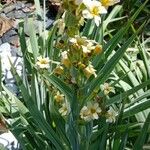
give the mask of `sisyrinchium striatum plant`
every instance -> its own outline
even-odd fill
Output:
[[[10,58],[9,60],[11,65],[12,73],[17,83],[19,91],[18,96],[7,89],[1,81],[1,98],[2,102],[0,104],[3,116],[6,116],[12,119],[7,125],[11,131],[15,136],[24,150],[42,149],[47,150],[106,150],[104,149],[112,150],[133,149],[138,150],[146,147],[149,140],[149,128],[150,112],[148,108],[150,107],[149,92],[150,79],[149,68],[150,64],[144,41],[140,41],[139,36],[147,22],[143,22],[138,29],[134,29],[134,21],[147,4],[148,0],[141,4],[139,8],[130,16],[128,17],[128,21],[122,27],[110,29],[109,24],[118,23],[128,16],[119,16],[119,14],[123,9],[118,0],[59,0],[59,11],[56,20],[50,30],[46,31],[42,24],[43,29],[37,36],[34,28],[32,18],[27,19],[30,27],[30,34],[29,41],[25,40],[24,26],[22,21],[20,24],[19,33],[22,55],[23,53],[23,67],[22,76],[19,76]],[[40,9],[38,0],[34,0],[38,11],[37,14],[43,17]],[[126,36],[129,30],[133,32],[130,37]],[[141,55],[138,59],[137,54]]]

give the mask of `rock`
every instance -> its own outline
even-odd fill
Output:
[[[11,91],[15,94],[19,93],[18,92],[18,89],[15,83],[14,77],[13,76],[10,70],[11,69],[11,65],[10,65],[9,61],[10,58],[10,60],[16,69],[17,72],[20,77],[22,74],[22,58],[18,56],[17,55],[17,50],[13,49],[13,52],[9,43],[5,43],[0,46],[0,52],[2,67],[2,73],[4,77],[5,86]],[[9,57],[9,59],[7,58]]]
[[[1,45],[0,48],[0,52],[2,67],[2,74],[4,74],[8,71],[6,70],[10,70],[10,64],[8,58],[9,57],[11,57],[11,52],[10,54],[11,48],[9,43],[5,43]]]
[[[26,16],[26,14],[21,10],[16,10],[15,13],[15,17],[16,19],[25,18]]]
[[[26,3],[25,6],[30,8],[31,7],[34,5],[31,3]]]
[[[0,16],[1,16],[6,18],[6,14],[5,13],[1,13],[0,11]]]
[[[6,88],[10,91],[15,94],[18,94],[18,87],[15,85],[17,84],[11,83],[7,84],[5,84]]]
[[[46,29],[48,29],[53,25],[54,21],[55,20],[49,19],[47,19],[46,22]]]
[[[4,147],[8,150],[14,150],[18,148],[18,143],[16,139],[10,131],[9,132],[1,134],[0,137],[0,143],[3,144],[3,148]]]
[[[18,35],[14,35],[16,36],[12,36],[10,42],[11,44],[17,47],[21,46],[20,45]]]
[[[2,43],[2,41],[0,37],[0,46]]]
[[[5,77],[5,83],[9,85],[10,83],[12,83],[10,84],[15,83],[15,81],[13,77],[13,76],[9,70],[6,70],[4,77]]]
[[[15,46],[11,46],[11,55],[14,57],[22,57],[22,54],[20,48],[18,48]]]
[[[7,7],[3,8],[3,12],[6,14],[13,11],[14,9],[15,11],[15,5],[8,5],[10,6],[5,6]]]
[[[21,10],[25,13],[27,13],[31,12],[31,9],[27,7],[26,7]]]
[[[14,40],[13,37],[17,36],[17,32],[13,29],[14,30],[10,30],[5,33],[2,37],[3,38],[1,38],[3,43],[10,42],[8,43],[14,42],[11,40]]]
[[[25,7],[25,2],[21,1],[17,1],[15,4],[16,11],[17,10],[19,10]]]
[[[13,18],[14,20],[15,16],[15,11],[12,11],[8,13],[5,15],[9,18]]]
[[[9,43],[2,43],[4,44],[0,45],[0,54],[4,53],[4,54],[11,51],[11,47]]]

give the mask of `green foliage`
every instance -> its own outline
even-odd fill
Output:
[[[20,92],[18,96],[8,90],[2,82],[2,80],[0,86],[2,103],[0,103],[0,109],[3,114],[8,116],[12,119],[12,123],[8,123],[9,128],[15,136],[23,149],[43,149],[47,150],[52,149],[59,149],[72,150],[84,149],[88,150],[97,149],[101,150],[106,149],[120,150],[125,149],[142,149],[145,144],[149,142],[149,126],[150,112],[149,114],[150,100],[149,88],[150,82],[150,76],[149,67],[150,61],[148,57],[145,45],[141,43],[138,35],[147,23],[143,22],[137,30],[134,27],[134,21],[144,9],[147,4],[148,0],[138,8],[128,20],[115,34],[109,29],[109,25],[115,22],[119,22],[126,17],[117,15],[123,10],[121,6],[115,6],[112,10],[109,15],[102,15],[102,24],[97,28],[92,20],[88,20],[80,34],[96,41],[103,46],[103,52],[92,57],[91,61],[94,67],[97,71],[97,77],[92,77],[86,78],[83,73],[74,66],[70,70],[66,66],[64,74],[59,75],[55,74],[55,69],[60,63],[60,54],[62,51],[54,44],[60,41],[67,42],[70,33],[64,36],[58,35],[57,23],[51,28],[48,34],[48,38],[42,37],[42,34],[36,35],[32,23],[32,19],[29,19],[30,30],[30,41],[26,41],[23,29],[23,23],[20,23],[19,33],[21,48],[23,55],[23,60],[24,64],[22,78],[18,75],[13,64],[10,62],[12,69],[12,73],[17,83]],[[87,121],[83,120],[80,115],[81,109],[89,102],[93,101],[93,99],[98,101],[102,109],[102,114],[98,119]],[[69,106],[70,111],[65,117],[60,114],[58,102],[57,104],[55,98],[57,91],[62,92]],[[50,60],[50,67],[48,70],[39,68],[35,65],[39,55],[47,56]],[[116,122],[108,123],[106,116],[109,107],[113,108],[117,113]],[[110,82],[111,86],[115,88],[115,93],[113,92],[108,95],[105,94],[101,87],[106,82]],[[72,16],[70,21],[71,12],[70,11],[65,19],[67,28],[73,24],[77,24],[78,20]],[[130,49],[137,49],[142,65],[134,64],[134,61],[139,61],[138,55],[130,55]],[[41,38],[46,41],[44,46],[38,42]],[[70,79],[71,74],[79,82],[75,82]],[[38,1],[36,1],[36,7],[40,9]],[[129,30],[133,31],[132,36],[128,34]],[[127,35],[126,43],[124,41],[125,35]],[[0,68],[0,75],[2,76],[1,66]],[[66,47],[64,48],[69,49],[69,43]],[[71,37],[76,33],[72,32]],[[37,12],[37,16],[42,14]],[[70,28],[67,31],[73,30]],[[74,57],[77,55],[74,53]]]

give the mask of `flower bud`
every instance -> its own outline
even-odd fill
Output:
[[[99,45],[96,45],[94,50],[94,54],[98,54],[102,53],[102,46],[98,44]]]
[[[58,67],[54,69],[54,73],[60,75],[64,73],[64,68],[62,66],[58,66]]]

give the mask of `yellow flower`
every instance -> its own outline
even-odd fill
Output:
[[[86,67],[81,61],[80,63],[79,61],[78,66],[80,69],[84,69]]]
[[[104,85],[101,85],[101,88],[105,95],[108,95],[110,92],[115,93],[115,89],[108,84],[109,83],[104,83]]]
[[[115,111],[111,108],[111,109],[108,110],[105,116],[106,116],[106,122],[112,123],[116,121],[116,115],[117,115]]]
[[[59,112],[62,116],[66,116],[69,112],[69,108],[68,104],[64,103],[63,102],[61,109],[60,107]]]
[[[112,6],[113,5],[121,1],[119,0],[101,0],[102,5],[106,7]]]
[[[47,58],[43,58],[40,56],[41,57],[37,57],[37,62],[36,63],[37,67],[41,68],[42,69],[48,69],[50,67],[49,64],[50,61],[48,57]]]
[[[63,74],[64,70],[65,69],[61,66],[59,66],[54,69],[54,73],[59,75]]]
[[[102,51],[102,45],[97,44],[95,47],[94,52],[94,54],[100,54]]]
[[[63,64],[68,68],[69,68],[71,64],[69,59],[68,58],[67,51],[63,51],[61,55],[62,55],[62,59],[61,60],[62,64]]]
[[[89,40],[88,40],[86,45],[82,45],[81,48],[82,46],[82,50],[85,56],[87,55],[85,54],[91,53],[91,51],[96,47],[92,44],[94,43],[92,42]]]
[[[61,101],[62,103],[64,99],[64,95],[62,94],[60,94],[59,90],[56,95],[55,94],[54,98],[56,101],[56,102],[60,103]]]
[[[96,71],[93,66],[92,64],[91,66],[91,62],[84,70],[85,75],[88,79],[91,75],[95,75],[93,76],[97,77],[96,72],[95,74]]]
[[[64,22],[65,15],[65,11],[64,14],[63,13],[62,18],[55,21],[54,24],[55,26],[57,23],[58,32],[59,34],[63,34],[65,29],[65,20]]]
[[[58,19],[57,22],[58,28],[58,32],[59,34],[63,34],[64,32],[65,27],[65,23],[63,19]]]
[[[101,114],[101,108],[100,108],[98,103],[93,103],[89,102],[88,101],[87,106],[85,106],[81,109],[80,113],[80,117],[86,121],[90,121],[96,119],[100,118],[99,117],[100,112]]]
[[[107,12],[106,8],[100,4],[102,3],[98,1],[87,0],[87,1],[82,2],[84,3],[84,4],[87,8],[84,10],[82,12],[83,17],[87,19],[94,19],[96,25],[99,26],[99,25],[101,21],[100,14],[106,14]]]

